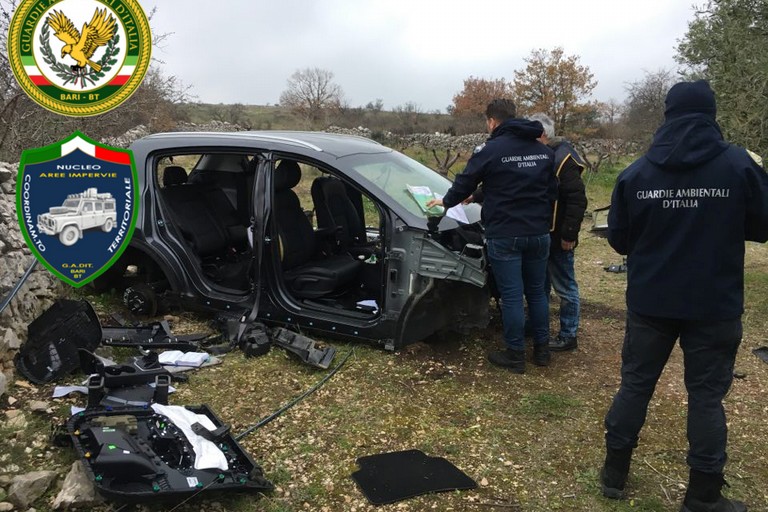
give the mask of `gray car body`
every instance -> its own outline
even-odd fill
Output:
[[[237,132],[225,133],[185,132],[157,134],[140,139],[131,146],[138,171],[140,194],[138,221],[131,244],[132,254],[150,258],[164,274],[171,292],[187,306],[243,314],[266,322],[338,338],[365,340],[393,349],[443,330],[467,331],[487,325],[489,296],[483,251],[475,245],[449,248],[439,241],[448,233],[461,228],[455,220],[445,217],[428,222],[427,218],[413,214],[378,187],[344,162],[354,155],[393,152],[388,148],[366,138],[316,132]],[[309,162],[316,162],[375,201],[384,217],[382,228],[385,262],[383,303],[378,317],[362,319],[353,314],[303,308],[295,302],[281,285],[280,266],[268,255],[273,254],[269,232],[271,173],[277,158],[291,156]],[[229,151],[262,155],[264,161],[256,173],[266,173],[264,180],[255,179],[254,193],[264,195],[262,202],[254,200],[255,235],[254,246],[256,267],[252,289],[247,293],[235,293],[212,286],[197,269],[193,257],[184,250],[184,245],[170,223],[155,182],[154,171],[156,161],[164,155]],[[470,227],[479,231],[479,214],[474,210],[470,216]],[[259,228],[265,233],[260,241]]]

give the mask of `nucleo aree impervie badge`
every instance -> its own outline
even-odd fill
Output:
[[[136,222],[138,193],[137,176],[131,151],[107,147],[87,138],[77,131],[69,137],[52,145],[41,148],[26,150],[22,153],[17,181],[17,212],[23,236],[35,257],[56,276],[74,287],[80,287],[93,280],[109,268],[127,247]]]
[[[10,24],[7,44],[9,61],[14,74],[21,87],[36,103],[56,113],[69,116],[91,116],[106,112],[118,106],[135,92],[141,83],[149,67],[151,50],[151,34],[147,19],[137,0],[22,0],[16,9]]]

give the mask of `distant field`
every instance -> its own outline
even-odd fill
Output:
[[[334,125],[348,128],[364,126],[372,130],[374,134],[389,131],[396,133],[447,132],[456,129],[454,120],[450,115],[444,114],[419,112],[411,113],[400,113],[393,111],[377,111],[358,108],[351,108],[328,115],[327,119],[315,126],[309,124],[286,108],[279,106],[249,105],[235,105],[190,103],[182,106],[182,110],[191,122],[202,123],[214,120],[230,122],[255,130],[293,130],[322,129],[330,125]],[[483,130],[483,125],[479,124],[476,130]]]

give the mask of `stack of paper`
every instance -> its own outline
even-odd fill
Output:
[[[204,352],[189,352],[185,353],[178,350],[171,350],[161,353],[158,358],[160,365],[177,366],[199,367],[207,361],[210,356]]]

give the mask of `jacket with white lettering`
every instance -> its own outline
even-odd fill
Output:
[[[484,195],[482,215],[486,238],[495,238],[542,235],[549,233],[551,225],[552,209],[557,193],[557,184],[553,169],[554,151],[536,140],[542,134],[541,123],[520,119],[508,119],[494,130],[485,144],[477,149],[468,162],[463,172],[457,175],[452,186],[442,200],[446,208],[455,206],[472,194],[479,184],[483,184]]]
[[[614,189],[608,220],[608,240],[617,253],[628,255],[627,308],[640,314],[665,318],[726,320],[739,317],[743,312],[744,268],[745,240],[764,242],[768,239],[768,175],[744,149],[724,141],[719,127],[713,118],[704,114],[692,113],[667,120],[656,133],[649,151],[620,174]]]

